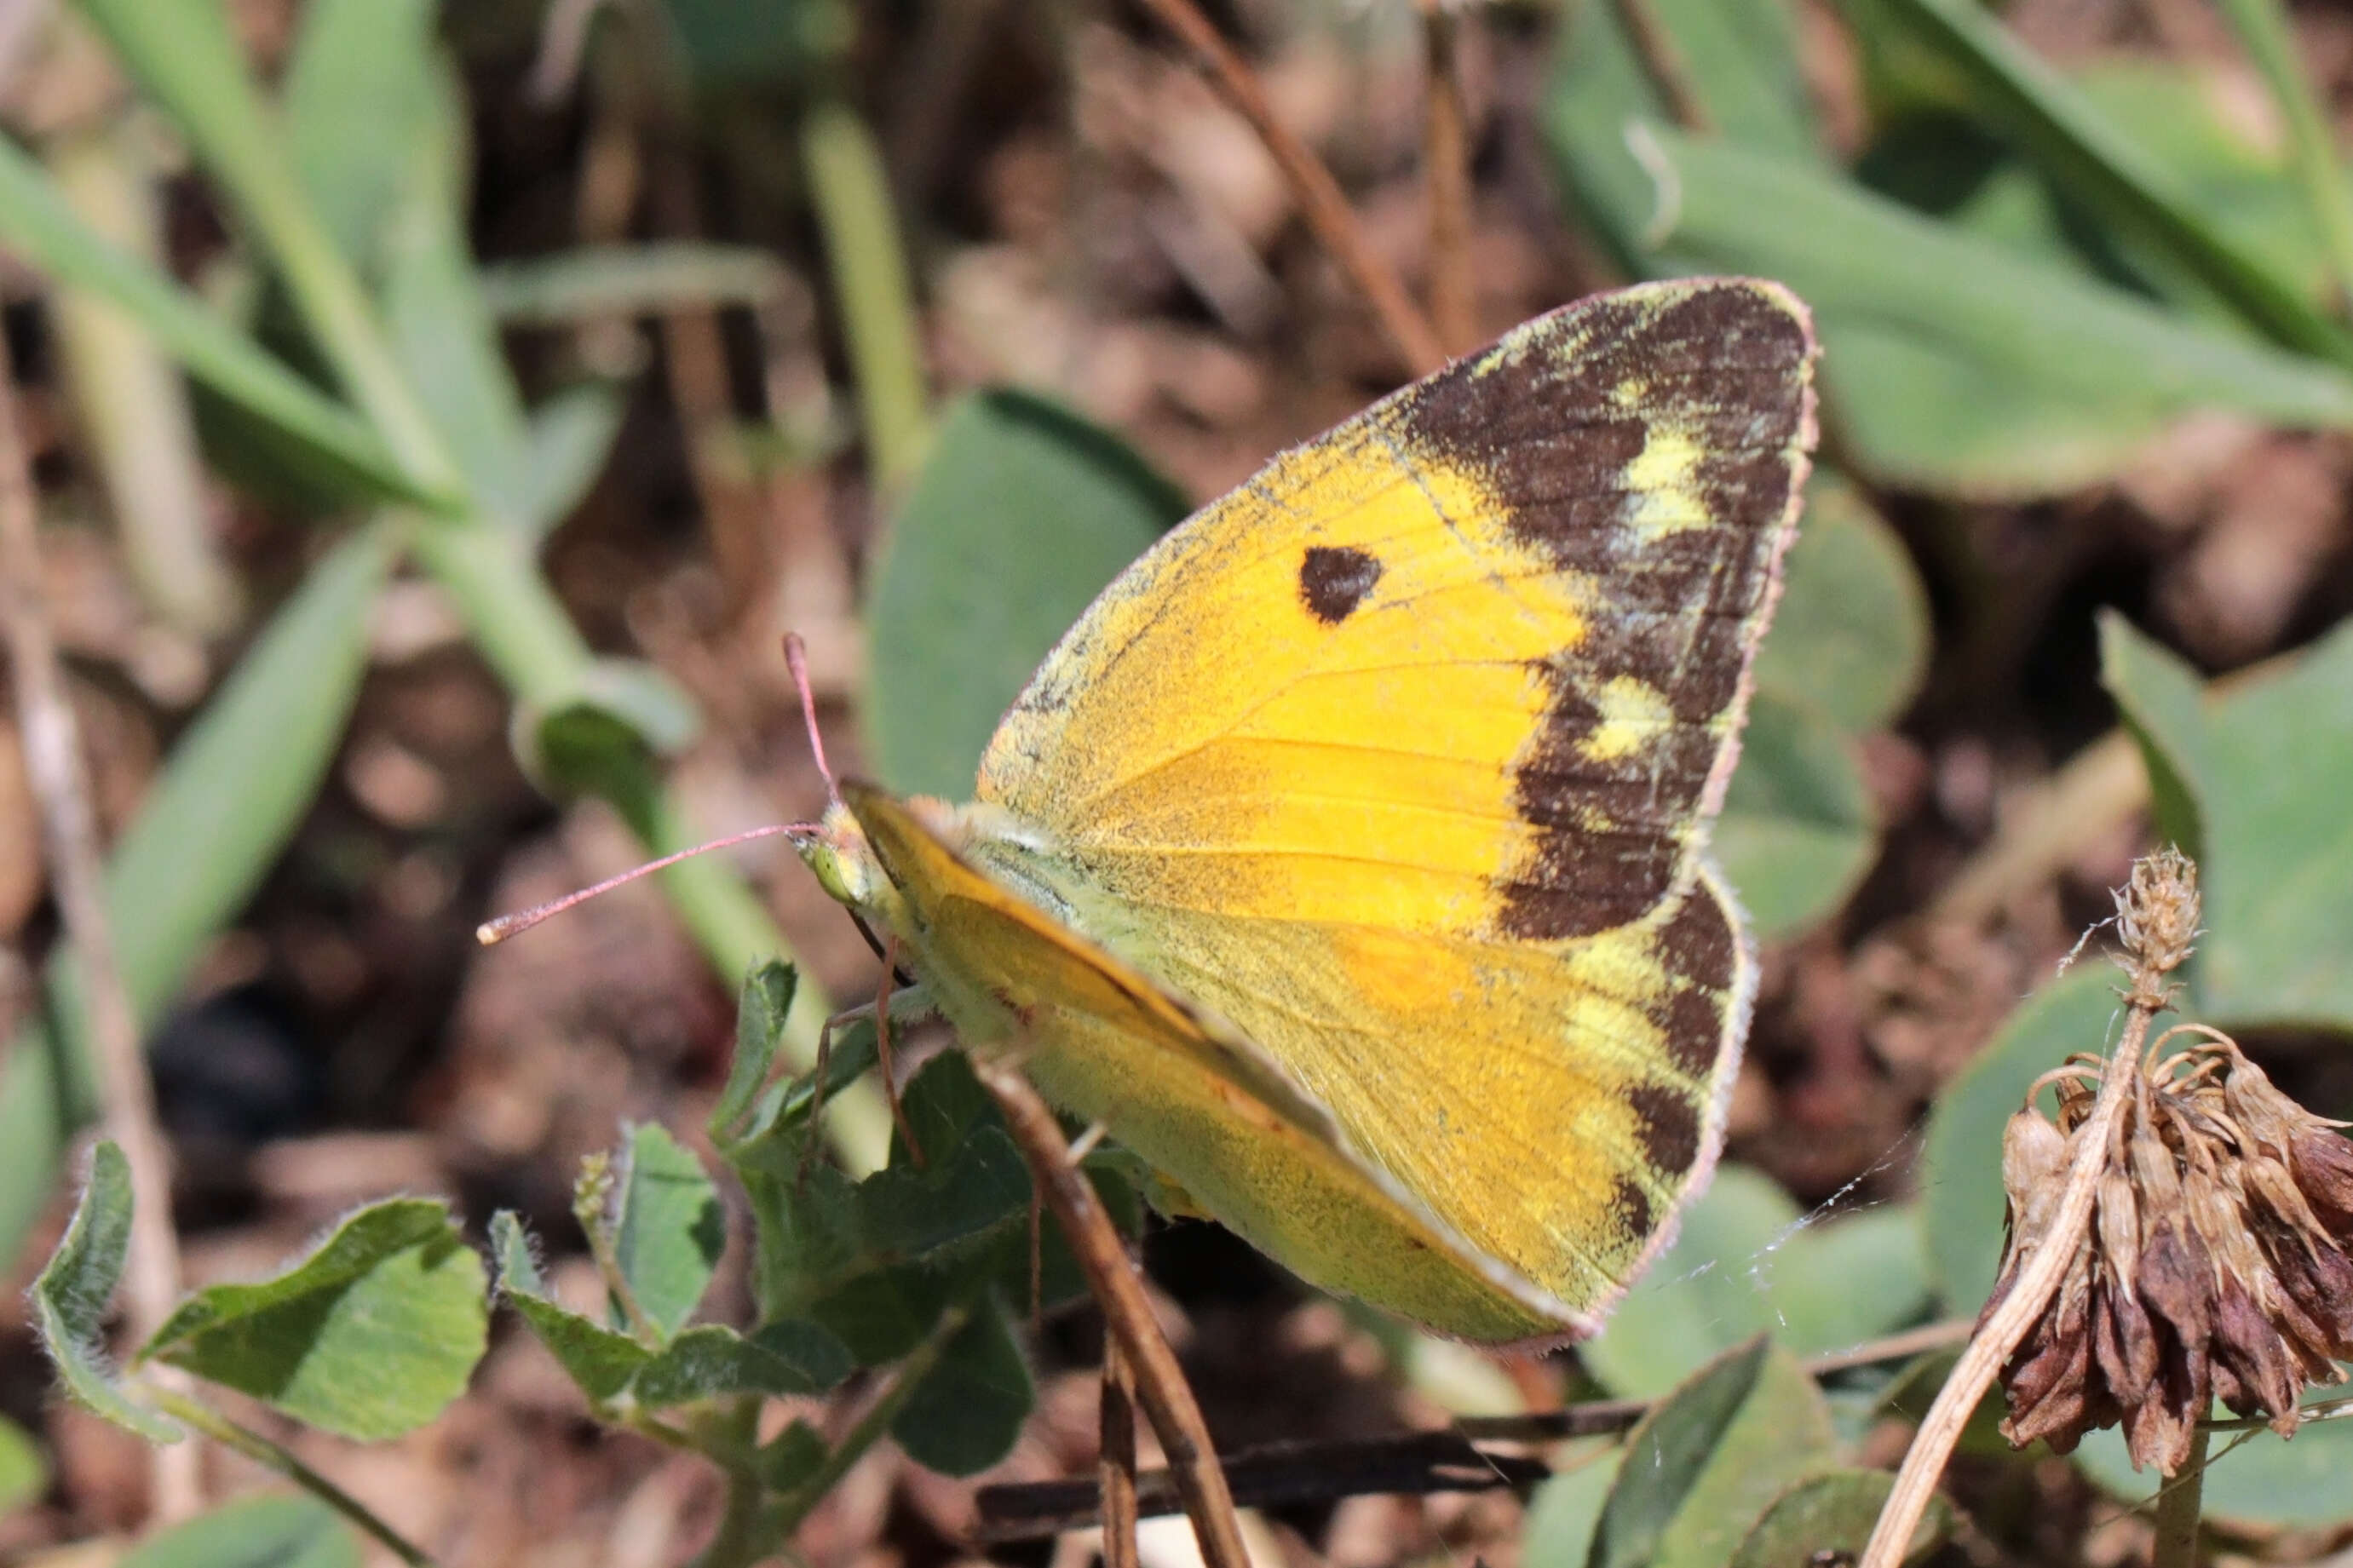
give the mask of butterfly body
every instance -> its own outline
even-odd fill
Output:
[[[957,808],[851,784],[808,852],[833,890],[892,930],[974,1049],[1016,1049],[1046,1094],[1110,1130],[1212,1214],[1304,1278],[1474,1342],[1531,1342],[1586,1334],[1671,1230],[1674,1212],[1712,1165],[1755,979],[1736,907],[1701,854],[1735,758],[1750,665],[1776,591],[1811,436],[1811,338],[1801,306],[1770,284],[1695,279],[1604,295],[1553,313],[1291,453],[1170,534],[1108,589],[1040,668],[983,758],[976,805]]]

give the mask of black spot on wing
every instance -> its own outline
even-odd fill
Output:
[[[1683,874],[1708,813],[1719,760],[1735,739],[1746,672],[1770,602],[1812,431],[1811,333],[1801,311],[1782,293],[1754,283],[1697,281],[1599,296],[1521,329],[1497,351],[1434,378],[1397,412],[1401,440],[1480,472],[1514,535],[1600,595],[1583,640],[1539,668],[1551,696],[1539,735],[1514,772],[1514,806],[1539,835],[1535,852],[1499,880],[1501,933],[1522,940],[1559,941],[1616,928],[1651,912]],[[1599,756],[1589,745],[1602,717],[1595,696],[1626,677],[1652,690],[1672,722],[1638,746]],[[1630,473],[1656,436],[1691,458],[1672,477],[1704,520],[1677,529],[1645,523],[1646,493]]]
[[[1336,625],[1347,618],[1374,589],[1384,573],[1379,558],[1363,550],[1350,547],[1311,546],[1306,550],[1297,576],[1302,599],[1311,613],[1326,625]]]
[[[1650,1198],[1641,1185],[1630,1178],[1620,1175],[1613,1184],[1611,1206],[1624,1233],[1633,1237],[1648,1237],[1653,1229],[1653,1210]]]
[[[1739,939],[1729,910],[1710,888],[1701,886],[1688,890],[1679,910],[1656,931],[1654,952],[1672,989],[1665,999],[1652,1005],[1650,1015],[1664,1032],[1669,1053],[1676,1067],[1695,1079],[1704,1080],[1716,1070],[1725,1041],[1729,1012],[1741,963]]]
[[[1645,1154],[1662,1174],[1677,1178],[1688,1172],[1699,1158],[1701,1138],[1698,1110],[1686,1093],[1660,1084],[1640,1084],[1628,1091],[1628,1100],[1635,1117],[1635,1132]]]

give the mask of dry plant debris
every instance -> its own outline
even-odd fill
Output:
[[[2137,1076],[2112,1131],[2089,1226],[2054,1296],[2002,1372],[2010,1412],[2000,1429],[2018,1447],[2040,1438],[2066,1454],[2086,1431],[2122,1424],[2133,1462],[2175,1475],[2190,1454],[2194,1426],[2217,1398],[2242,1417],[2263,1414],[2283,1436],[2297,1429],[2302,1388],[2347,1379],[2337,1361],[2353,1354],[2353,1142],[2280,1092],[2229,1037],[2187,1024],[2168,1032]],[[2042,1246],[2096,1093],[2104,1064],[2081,1056],[2048,1078],[2061,1094],[2056,1123],[2030,1105],[2010,1121],[2004,1140],[2004,1180],[2011,1219],[2009,1244],[1987,1316],[2008,1297],[2024,1259]],[[2165,1040],[2188,1033],[2198,1039],[2167,1054]]]

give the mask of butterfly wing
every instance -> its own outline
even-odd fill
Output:
[[[1251,1042],[1337,1123],[1342,1142],[1479,1252],[1582,1313],[1601,1311],[1672,1229],[1672,1215],[1713,1163],[1754,984],[1736,909],[1701,856],[1736,758],[1752,660],[1776,594],[1813,434],[1812,336],[1804,307],[1770,283],[1688,279],[1599,296],[1550,314],[1273,463],[1167,537],[1106,592],[1042,667],[987,750],[978,794],[1040,830],[1040,847],[1017,881],[1041,882],[1077,930]],[[1265,1189],[1204,1204],[1246,1233],[1282,1194]],[[1081,1106],[1117,1094],[1126,1058],[1064,1091]],[[1198,1192],[1200,1161],[1144,1150]]]
[[[1136,1152],[1187,1182],[1187,1195],[1266,1252],[1330,1288],[1360,1295],[1467,1337],[1496,1342],[1572,1336],[1590,1331],[1591,1321],[1479,1251],[1376,1166],[1354,1154],[1335,1120],[1250,1039],[1073,931],[971,859],[913,804],[856,782],[844,782],[842,795],[901,901],[894,915],[940,1001],[973,1048],[1013,1047],[1047,1093],[1104,1121]]]

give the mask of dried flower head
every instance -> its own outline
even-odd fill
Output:
[[[2118,962],[2136,976],[2136,1001],[2154,1011],[2169,1004],[2169,995],[2161,990],[2144,996],[2137,994],[2187,961],[2200,931],[2200,904],[2195,863],[2175,847],[2168,846],[2134,862],[2126,887],[2115,892],[2117,929],[2123,951]]]
[[[2010,1410],[2001,1430],[2019,1447],[2040,1437],[2064,1454],[2089,1430],[2122,1423],[2133,1461],[2173,1475],[2189,1455],[2193,1429],[2217,1398],[2239,1415],[2264,1415],[2284,1436],[2298,1426],[2297,1400],[2306,1384],[2345,1381],[2337,1360],[2353,1356],[2353,1144],[2285,1096],[2225,1036],[2188,1024],[2160,1037],[2123,1104],[2097,1178],[2093,1221],[2048,1305],[2002,1371]],[[2010,1232],[1989,1316],[2049,1231],[2106,1064],[2081,1056],[2036,1085],[2055,1084],[2060,1100],[2055,1123],[2028,1105],[2005,1133],[2003,1169]],[[2133,888],[2119,899],[2120,923],[2148,970],[2168,952],[2177,963],[2195,932],[2196,896],[2133,904],[2143,879],[2137,867]],[[2195,1043],[2168,1053],[2166,1043],[2186,1034]]]

